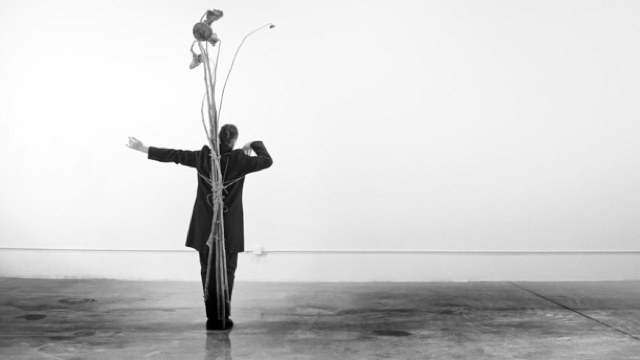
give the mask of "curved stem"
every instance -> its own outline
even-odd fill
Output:
[[[256,32],[264,28],[269,26],[270,27],[274,25],[271,23],[269,23],[256,29],[251,32],[245,36],[240,44],[237,49],[234,56],[227,75],[224,83],[221,95],[219,108],[218,113],[218,119],[220,116],[221,112],[223,103],[224,95],[227,83],[233,68],[237,57],[240,50],[247,38]]]
[[[209,128],[210,132],[210,139],[213,146],[217,145],[216,137],[217,131],[217,111],[215,101],[215,88],[213,85],[215,82],[215,73],[212,73],[211,66],[208,49],[208,43],[206,43],[204,47],[206,52],[206,56],[203,62],[207,62],[205,67],[209,76],[209,82],[208,84],[211,97],[209,100],[209,118],[210,124]]]
[[[209,130],[208,130],[205,122],[204,111],[204,103],[206,98],[206,94],[204,94],[203,97],[201,104],[201,114],[202,124],[204,128],[206,137],[209,137]]]
[[[209,119],[211,124],[211,115],[212,117],[211,108],[211,102],[212,94],[210,94],[210,73],[208,67],[208,55],[205,49],[199,41],[198,45],[200,49],[201,55],[203,58],[204,73],[207,102],[209,109]],[[211,136],[212,129],[210,125],[209,132],[207,135],[210,145],[213,146]]]
[[[214,72],[215,76],[213,86],[215,91],[216,84],[217,80],[217,72],[219,60],[219,58],[221,50],[221,45],[222,41],[220,40],[218,40],[218,50],[214,67]],[[219,115],[219,112],[218,113]]]
[[[214,74],[213,82],[212,87],[212,91],[214,96],[213,101],[213,105],[214,111],[217,110],[215,104],[215,93],[217,81],[217,72],[219,60],[219,58],[221,50],[221,40],[219,40],[218,43],[218,50],[215,61],[213,74]],[[218,133],[219,127],[218,129],[219,123],[219,111],[217,111],[216,114],[216,122],[215,133],[213,134],[217,140]]]

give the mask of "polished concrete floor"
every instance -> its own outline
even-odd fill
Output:
[[[156,282],[97,280],[56,280],[0,278],[0,359],[360,359],[640,359],[640,282],[528,283],[314,283],[302,284],[280,283],[238,283],[234,294],[232,316],[236,324],[233,330],[225,332],[207,332],[204,328],[204,311],[199,284],[195,282]]]

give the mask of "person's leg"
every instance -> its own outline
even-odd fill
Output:
[[[205,300],[205,306],[207,318],[207,328],[211,330],[223,330],[221,319],[218,319],[218,308],[216,292],[216,278],[215,267],[212,267],[209,282],[208,290],[209,296],[207,300]],[[237,267],[237,253],[233,254],[227,253],[226,256],[229,291],[229,302],[226,307],[226,320],[224,329],[228,329],[233,326],[233,322],[229,319],[231,294],[235,277],[235,271]],[[206,251],[200,252],[201,278],[203,286],[203,293],[206,280],[206,274],[208,262],[208,249],[204,249]]]
[[[212,268],[210,277],[209,290],[209,298],[205,301],[205,305],[206,315],[208,319],[217,319],[217,306],[215,274],[215,268]],[[203,288],[203,295],[204,293],[204,288],[206,280],[206,274],[208,263],[208,249],[205,249],[205,251],[199,253],[201,269],[201,277]]]
[[[229,295],[229,305],[231,302],[232,295],[234,284],[235,276],[236,268],[237,270],[238,253],[226,253],[226,257],[227,279]],[[230,315],[230,306],[228,307],[229,311],[228,316]]]

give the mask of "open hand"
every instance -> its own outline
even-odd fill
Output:
[[[148,151],[148,147],[147,147],[139,140],[134,137],[128,137],[128,141],[129,140],[128,144],[125,144],[128,148],[139,151],[147,153]]]
[[[252,152],[251,143],[248,143],[244,145],[242,149],[245,154],[249,156],[250,156]]]

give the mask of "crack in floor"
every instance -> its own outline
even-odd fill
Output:
[[[561,303],[530,290],[516,284],[512,282],[506,282],[515,287],[548,301],[552,303],[565,309],[575,313],[588,319],[594,321],[611,329],[618,332],[630,337],[636,340],[640,341],[640,337],[636,336],[625,331],[610,325],[600,320],[596,319],[581,312],[564,305]]]

